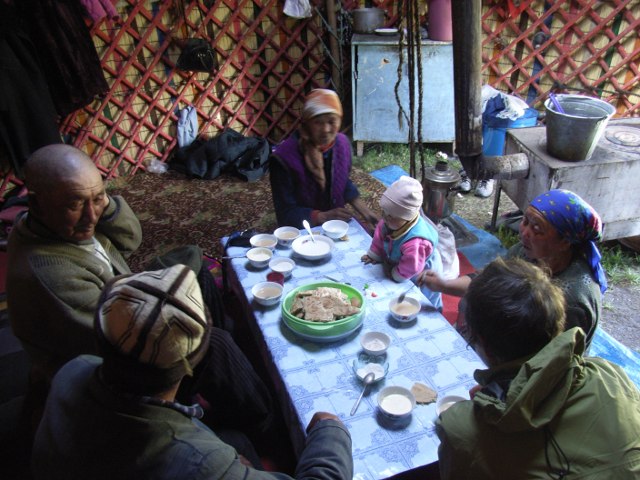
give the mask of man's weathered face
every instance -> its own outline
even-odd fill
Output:
[[[65,240],[78,242],[91,239],[95,232],[95,228],[102,214],[108,203],[108,199],[100,173],[94,168],[79,168],[71,177],[60,182],[49,191],[35,192],[31,205],[31,209],[35,216],[50,229]]]

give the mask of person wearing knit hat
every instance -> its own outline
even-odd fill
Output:
[[[182,379],[192,375],[207,354],[212,327],[195,274],[186,265],[176,265],[165,269],[115,277],[105,285],[95,317],[94,328],[103,358],[83,354],[65,364],[54,377],[43,417],[37,431],[32,451],[32,470],[35,479],[102,479],[127,478],[163,480],[190,480],[224,478],[252,478],[258,480],[288,479],[287,474],[262,472],[259,458],[247,438],[241,451],[227,443],[228,431],[212,431],[199,420],[204,415],[199,404],[187,405],[175,401]],[[353,477],[351,441],[348,431],[336,415],[326,412],[316,412],[308,427],[308,440],[296,470],[297,478],[310,478],[312,474],[335,480]]]
[[[278,226],[294,226],[301,229],[303,220],[307,220],[313,225],[320,225],[329,220],[336,219],[348,221],[353,217],[353,213],[346,205],[351,205],[367,229],[371,232],[379,217],[362,201],[357,188],[350,178],[352,159],[350,140],[339,131],[342,122],[343,110],[339,97],[334,91],[327,89],[314,89],[306,96],[302,111],[300,129],[273,149],[270,165],[270,178],[274,205]]]
[[[412,177],[403,175],[385,190],[380,199],[380,206],[382,210],[382,219],[377,224],[370,248],[361,260],[366,264],[382,263],[388,275],[396,282],[415,281],[425,269],[442,272],[443,268],[441,256],[437,249],[438,235],[436,228],[422,216],[423,190],[421,183]],[[442,310],[442,298],[440,292],[434,292],[427,288],[421,288],[423,293],[437,310]]]
[[[33,153],[25,166],[25,184],[29,191],[29,209],[15,221],[8,243],[7,296],[12,330],[25,348],[31,368],[29,379],[30,398],[24,415],[32,417],[32,425],[37,426],[53,376],[65,364],[81,354],[102,355],[97,346],[94,320],[103,287],[116,276],[133,273],[126,260],[142,243],[141,223],[123,197],[107,193],[99,170],[87,154],[70,145],[57,144],[42,147]],[[223,300],[203,259],[202,249],[195,245],[183,245],[158,256],[147,266],[146,270],[160,270],[176,264],[188,265],[196,275],[213,326],[208,342],[211,346],[191,377],[187,376],[181,383],[178,399],[189,404],[196,393],[213,406],[207,409],[205,421],[210,424],[243,429],[249,435],[268,430],[274,418],[272,393],[227,329],[215,327],[227,327]]]
[[[525,211],[519,227],[520,241],[507,251],[506,258],[524,258],[546,269],[563,290],[567,303],[567,314],[566,329],[581,327],[585,333],[587,353],[595,332],[602,310],[602,296],[607,286],[606,275],[600,262],[600,253],[595,243],[602,238],[603,225],[600,217],[593,207],[578,195],[568,190],[556,189],[541,193],[533,199]],[[457,278],[445,280],[437,273],[425,271],[419,280],[422,285],[451,295],[464,296],[473,276],[465,275]],[[458,328],[465,330],[464,317],[460,315],[458,321]]]
[[[164,392],[173,387],[186,375],[192,376],[195,368],[204,357],[208,348],[211,323],[206,314],[201,291],[195,275],[191,269],[183,265],[176,265],[167,269],[119,277],[105,286],[99,301],[95,324],[99,349],[103,358],[102,374],[108,383],[128,392],[139,393],[153,393]]]

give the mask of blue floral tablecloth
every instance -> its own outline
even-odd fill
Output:
[[[289,249],[278,248],[274,255],[292,257],[298,265],[284,285],[284,295],[296,287],[319,281],[327,281],[325,274],[340,282],[348,282],[366,295],[363,325],[345,338],[331,343],[320,343],[300,338],[283,323],[280,304],[273,307],[262,307],[253,301],[251,291],[253,285],[266,279],[269,269],[255,270],[244,257],[231,259],[231,284],[244,303],[251,328],[262,349],[262,355],[277,387],[280,402],[288,421],[294,447],[299,453],[304,445],[304,429],[316,411],[326,411],[338,414],[349,430],[353,438],[354,479],[381,479],[437,461],[438,438],[434,430],[435,404],[418,405],[413,412],[409,424],[391,424],[377,412],[376,396],[380,389],[389,385],[398,385],[410,388],[415,382],[421,382],[437,391],[439,395],[460,394],[468,398],[468,389],[475,385],[472,372],[485,366],[475,353],[440,313],[436,311],[416,286],[409,295],[421,299],[422,309],[415,321],[405,324],[397,323],[388,313],[389,301],[408,288],[408,284],[399,284],[385,278],[381,265],[366,265],[359,261],[370,245],[371,238],[356,221],[351,220],[346,240],[337,240],[330,259],[316,263],[299,258]],[[356,414],[350,417],[350,411],[362,388],[362,384],[354,374],[353,363],[361,351],[359,339],[364,331],[383,331],[392,338],[387,357],[390,366],[387,377],[369,388]],[[232,246],[227,252],[229,256],[241,255],[248,249]]]

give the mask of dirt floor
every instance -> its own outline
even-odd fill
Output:
[[[616,285],[610,285],[604,297],[604,304],[603,313],[600,325],[605,331],[621,343],[640,353],[640,287],[636,286]],[[455,213],[476,227],[483,228],[491,223],[495,193],[490,197],[485,199],[474,196],[472,191],[471,193],[457,196],[455,204]],[[500,197],[500,204],[498,210],[498,216],[518,209],[504,193]]]

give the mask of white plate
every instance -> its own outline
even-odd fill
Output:
[[[398,29],[394,28],[377,28],[379,29],[375,29],[375,33],[379,35],[394,35],[398,33]]]
[[[295,254],[304,259],[312,261],[324,260],[330,256],[334,246],[334,243],[332,239],[323,235],[316,235],[312,236],[315,240],[315,244],[309,235],[303,235],[294,240],[291,246]]]

